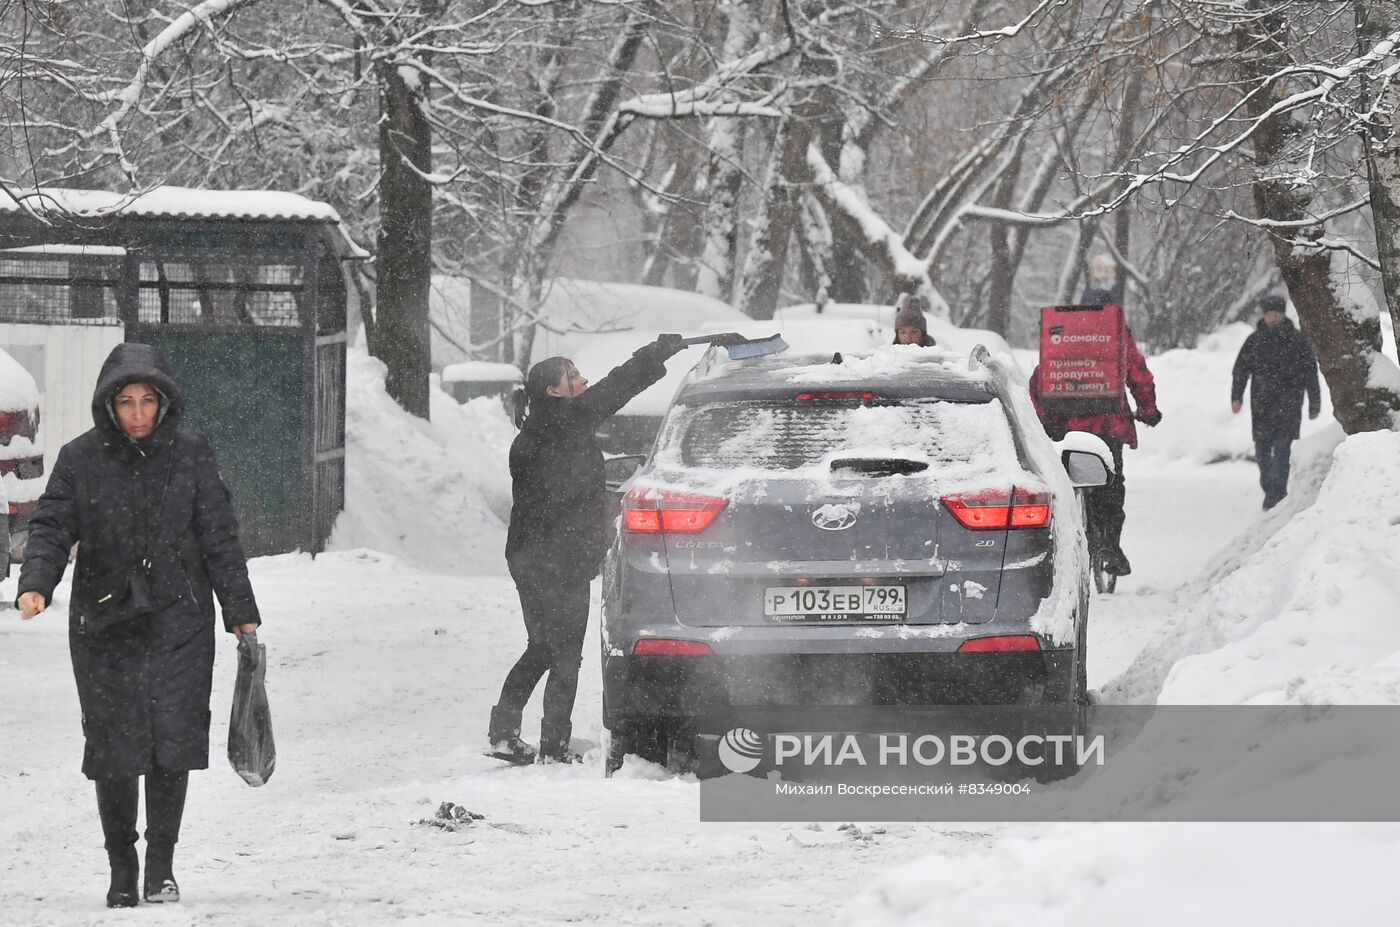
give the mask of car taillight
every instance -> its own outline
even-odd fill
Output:
[[[623,498],[623,526],[626,531],[636,533],[697,533],[706,529],[727,503],[724,499],[700,494],[635,485]]]
[[[1033,635],[1006,635],[975,638],[967,640],[958,648],[960,653],[1018,652],[1040,651],[1039,639]]]
[[[649,639],[641,639],[634,645],[633,655],[709,655],[713,653],[712,649],[707,644],[698,641],[669,639]]]
[[[944,496],[941,501],[947,510],[965,527],[976,530],[1001,530],[1009,528],[1022,528],[1043,527],[1050,521],[1051,493],[1034,493],[1014,488],[1010,493],[1003,490],[993,490]]]
[[[866,391],[858,391],[836,392],[828,391],[824,392],[800,392],[794,397],[798,401],[844,401],[873,400],[878,398],[875,393]]]

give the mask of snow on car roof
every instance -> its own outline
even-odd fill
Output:
[[[17,410],[26,411],[37,409],[39,402],[39,391],[35,380],[31,374],[6,351],[0,349],[0,410],[8,411]]]
[[[863,386],[923,390],[935,386],[954,389],[970,398],[992,394],[992,377],[982,365],[970,365],[967,356],[949,351],[904,345],[886,345],[870,351],[840,354],[840,363],[833,362],[837,353],[799,354],[784,353],[753,359],[734,361],[721,357],[722,349],[714,350],[688,380],[683,389],[683,397],[701,400],[750,391],[766,392],[776,388],[835,386],[845,388]]]

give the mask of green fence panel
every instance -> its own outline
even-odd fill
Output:
[[[310,371],[306,369],[303,333],[251,327],[236,331],[214,331],[163,325],[128,327],[127,340],[153,344],[165,352],[186,402],[184,426],[205,436],[215,451],[223,478],[233,497],[245,549],[250,556],[311,547],[312,521],[308,467],[303,440]]]

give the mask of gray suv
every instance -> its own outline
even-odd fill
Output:
[[[602,619],[604,722],[610,733],[609,769],[616,769],[627,752],[663,764],[688,754],[696,737],[828,706],[1082,704],[1085,698],[1086,571],[1072,571],[1073,640],[1056,642],[1032,629],[1032,618],[1057,581],[1055,533],[1051,525],[1053,476],[1034,467],[1025,439],[1040,422],[1019,420],[1008,374],[979,347],[970,361],[928,349],[886,348],[869,355],[782,355],[739,362],[707,358],[678,390],[649,459],[625,485],[617,537],[605,565]],[[1107,474],[1096,456],[1069,450],[1064,457],[1079,487],[1102,484]]]

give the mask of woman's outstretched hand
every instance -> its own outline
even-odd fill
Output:
[[[28,620],[33,618],[47,608],[47,602],[43,594],[36,591],[29,591],[19,596],[18,603],[22,618]]]
[[[655,342],[658,354],[665,360],[678,353],[685,348],[683,335],[668,333],[659,335]]]

